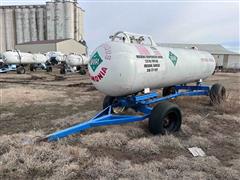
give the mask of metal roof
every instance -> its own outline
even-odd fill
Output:
[[[31,4],[27,5],[26,3],[26,5],[22,5],[18,4],[19,5],[2,5],[1,4],[0,9],[8,9],[23,8],[31,8],[36,7],[34,8],[38,7],[36,8],[42,7],[43,8],[47,6],[44,4]]]
[[[219,44],[188,44],[172,43],[157,43],[157,45],[165,47],[180,48],[188,48],[197,47],[198,49],[199,50],[206,51],[212,54],[226,54],[237,55],[239,54],[228,50],[221,45]]]
[[[71,39],[56,39],[54,40],[49,40],[35,41],[27,42],[18,44],[16,45],[21,45],[36,44],[53,44],[64,41],[69,40]]]

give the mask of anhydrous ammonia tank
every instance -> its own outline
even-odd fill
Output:
[[[47,55],[48,59],[54,59],[58,61],[59,62],[64,62],[66,57],[65,56],[64,54],[60,52],[51,51],[47,53],[46,52],[46,57]]]
[[[41,63],[45,63],[48,59],[45,55],[41,54],[33,54],[33,62],[36,63],[40,64]]]
[[[215,61],[213,57],[210,53],[193,49],[170,48],[157,46],[150,36],[133,34],[134,33],[118,32],[109,38],[113,40],[100,45],[92,54],[88,67],[91,80],[96,88],[107,95],[114,96],[122,96],[132,94],[143,90],[146,88],[152,89],[193,82],[204,79],[213,74],[215,67]],[[143,44],[143,42],[148,42],[148,44]]]
[[[75,54],[70,54],[68,55],[67,55],[66,59],[66,63],[71,66],[76,66],[87,65],[89,61],[89,58],[87,56]]]
[[[35,54],[20,52],[16,50],[14,51],[8,51],[4,53],[3,54],[3,60],[5,64],[36,64],[45,63],[47,61],[47,57],[45,55],[41,54]]]

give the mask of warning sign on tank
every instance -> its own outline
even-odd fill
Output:
[[[174,65],[175,66],[177,62],[177,58],[178,59],[176,55],[174,55],[170,50],[169,53],[169,59],[171,60]]]
[[[98,52],[96,52],[92,57],[89,63],[90,63],[90,66],[94,72],[95,72],[95,71],[97,68],[103,61],[100,56]]]

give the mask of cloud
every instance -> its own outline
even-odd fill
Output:
[[[234,3],[230,3],[226,4],[222,3],[190,3],[181,9],[183,9],[181,13],[177,17],[171,27],[168,26],[168,29],[172,29],[172,33],[176,35],[173,37],[177,40],[188,42],[199,42],[204,43],[205,41],[214,43],[229,40],[239,40],[239,26],[238,7]]]
[[[239,7],[237,3],[223,3],[219,2],[207,3],[133,3],[82,3],[80,2],[86,11],[85,26],[86,38],[91,49],[92,49],[107,40],[108,36],[112,33],[119,30],[124,30],[139,33],[151,34],[157,42],[200,43],[216,43],[225,44],[228,42],[232,41],[239,45]],[[235,47],[236,49],[240,47]]]

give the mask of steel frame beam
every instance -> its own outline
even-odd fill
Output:
[[[5,66],[0,68],[0,73],[5,73],[11,71],[16,71],[16,65],[5,65]]]

